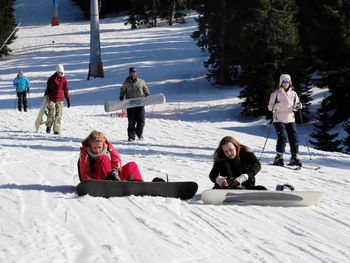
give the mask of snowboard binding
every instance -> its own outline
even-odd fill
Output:
[[[281,185],[280,184],[276,185],[276,191],[284,191],[285,189],[289,189],[290,191],[294,191],[295,189],[295,187],[293,185],[289,184],[285,184]]]

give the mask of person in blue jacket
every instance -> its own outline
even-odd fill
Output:
[[[17,77],[14,79],[13,84],[14,88],[16,89],[18,100],[18,110],[21,111],[22,109],[22,103],[25,113],[27,110],[27,93],[29,93],[30,89],[30,83],[27,77],[23,75],[23,71],[21,70],[19,70]]]

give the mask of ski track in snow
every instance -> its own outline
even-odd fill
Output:
[[[302,169],[298,172],[264,164],[256,182],[274,190],[276,184],[290,182],[299,190],[324,191],[320,206],[297,208],[222,205],[224,206],[204,205],[201,200],[201,192],[212,187],[208,175],[212,165],[212,154],[222,136],[231,135],[252,148],[258,157],[265,141],[268,125],[265,120],[248,120],[239,115],[239,88],[212,87],[205,79],[205,70],[201,64],[207,59],[189,36],[196,28],[192,15],[187,18],[187,24],[170,27],[161,22],[157,28],[148,28],[131,31],[123,23],[123,18],[108,18],[100,21],[102,58],[106,78],[86,80],[89,55],[89,21],[80,20],[81,12],[68,0],[59,1],[60,26],[51,27],[47,12],[53,7],[49,2],[17,0],[14,7],[17,20],[22,22],[17,38],[10,47],[14,51],[0,62],[0,262],[199,262],[347,262],[350,257],[350,242],[349,155],[312,150],[312,161],[304,142],[302,127],[298,126],[301,158],[306,165],[321,166],[317,171]],[[127,197],[109,198],[77,197],[75,187],[79,182],[76,165],[82,140],[94,129],[101,130],[118,150],[124,164],[133,160],[137,163],[145,180],[150,181],[155,177],[178,181],[192,180],[198,183],[199,189],[194,198],[187,201],[158,197]],[[147,118],[143,141],[127,142],[127,118],[111,117],[103,111],[103,102],[118,98],[118,93],[129,66],[136,66],[140,75],[149,86],[151,93],[165,92],[168,104],[155,106],[153,118]],[[48,77],[52,74],[57,63],[63,63],[70,87],[72,108],[64,108],[61,135],[45,134],[45,124],[35,134],[34,125]],[[18,112],[15,108],[15,97],[11,83],[20,67],[32,82],[28,113]],[[265,164],[273,159],[275,152],[275,136],[272,132],[261,160]],[[147,106],[146,116],[150,115],[153,106]],[[177,116],[180,105],[180,121]],[[312,127],[306,125],[309,134]]]

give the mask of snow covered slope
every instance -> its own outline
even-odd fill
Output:
[[[89,21],[80,20],[81,12],[68,0],[59,0],[60,26],[51,27],[52,1],[32,0],[15,0],[16,20],[23,23],[12,46],[13,53],[0,61],[0,262],[230,262],[347,262],[350,257],[350,212],[349,184],[350,161],[349,155],[311,150],[311,161],[304,143],[302,127],[298,126],[301,148],[301,158],[304,164],[322,166],[319,171],[305,170],[295,171],[264,165],[257,177],[257,182],[273,190],[276,184],[289,182],[299,190],[325,191],[321,206],[299,208],[222,206],[204,205],[200,199],[200,192],[212,187],[208,174],[212,165],[212,154],[222,136],[231,135],[255,150],[259,157],[269,125],[265,120],[246,120],[239,115],[239,87],[223,88],[211,87],[205,79],[205,70],[201,64],[206,59],[189,35],[197,28],[192,15],[186,19],[187,24],[170,27],[162,23],[156,28],[131,30],[124,25],[125,18],[108,18],[100,21],[102,60],[106,78],[86,80],[89,60]],[[101,130],[119,151],[123,162],[136,161],[145,180],[149,181],[156,176],[165,178],[167,174],[172,181],[192,180],[199,184],[199,190],[194,199],[187,201],[168,198],[134,197],[102,199],[87,196],[78,198],[74,189],[78,182],[76,165],[81,142],[93,129]],[[103,111],[103,102],[119,97],[119,88],[127,75],[129,66],[136,67],[139,75],[148,84],[151,93],[164,92],[168,103],[164,106],[155,106],[156,118],[147,118],[143,142],[127,143],[126,118],[111,117]],[[63,63],[70,88],[72,108],[64,108],[61,136],[47,135],[43,126],[38,133],[34,133],[34,122],[40,106],[47,79],[54,71],[57,63]],[[15,110],[15,93],[11,83],[20,68],[31,81],[32,87],[29,100],[30,110],[26,113]],[[273,132],[261,160],[265,164],[273,159],[275,151],[275,136]],[[167,111],[177,115],[179,104],[181,112],[180,119],[167,117]],[[153,109],[149,106],[145,109],[149,112]]]

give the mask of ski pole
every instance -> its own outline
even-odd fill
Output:
[[[261,158],[266,146],[268,139],[270,135],[273,122],[271,119],[270,125],[269,127],[267,136],[262,150],[258,160],[260,161]]]
[[[276,118],[277,113],[278,109],[274,109],[273,112],[273,116],[271,120],[268,132],[268,134],[265,141],[263,148],[260,155],[258,159],[260,161],[262,155],[265,149],[268,139],[270,136],[271,131],[273,122]]]
[[[300,109],[299,112],[302,125],[304,136],[308,151],[310,159],[311,160],[312,160],[309,146],[308,139],[306,134],[306,130],[305,130],[302,114]]]
[[[265,143],[263,147],[262,151],[258,160],[260,161],[260,159],[263,153],[267,142],[271,132],[272,125],[274,120],[277,120],[277,114],[279,110],[280,106],[280,104],[278,100],[277,95],[275,99],[275,104],[273,105],[272,110],[273,115],[271,120],[270,125],[268,132],[267,139],[266,137]]]
[[[15,109],[16,109],[18,104],[18,100],[17,87],[16,89],[16,94],[15,105]]]

